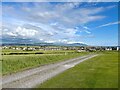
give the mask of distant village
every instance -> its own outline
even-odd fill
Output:
[[[93,51],[103,51],[106,50],[107,51],[118,50],[116,51],[120,50],[120,47],[114,46],[0,46],[1,49],[8,49],[15,50],[30,51],[45,50],[77,50],[78,52]]]

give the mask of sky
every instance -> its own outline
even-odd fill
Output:
[[[74,43],[83,43],[88,45],[101,46],[117,46],[118,44],[118,25],[120,21],[118,21],[118,3],[116,2],[3,2],[2,5],[2,34],[1,34],[3,43],[38,43],[42,42],[51,43],[65,43],[69,44]]]

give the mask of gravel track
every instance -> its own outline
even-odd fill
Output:
[[[87,55],[72,59],[71,59],[64,61],[52,64],[41,66],[33,69],[27,70],[20,72],[5,76],[2,77],[2,87],[5,88],[33,88],[47,80],[51,78],[60,73],[61,73],[66,70],[73,67],[78,64],[84,61],[94,57],[98,55],[96,54],[89,54],[91,55]]]

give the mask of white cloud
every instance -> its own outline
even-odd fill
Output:
[[[15,36],[16,37],[18,35],[12,32],[7,32],[6,34],[10,36]]]
[[[83,26],[84,29],[90,30],[91,29],[86,26]]]
[[[49,25],[55,26],[59,23],[55,22],[53,23],[52,23]]]
[[[15,5],[4,5],[3,8],[3,17],[5,17],[7,15],[12,19],[8,20],[4,20],[5,24],[7,21],[7,23],[5,26],[10,30],[6,31],[2,31],[4,32],[4,35],[15,36],[17,37],[18,36],[22,38],[24,37],[28,38],[32,38],[36,39],[40,41],[51,42],[62,42],[66,43],[69,42],[73,42],[80,41],[82,37],[79,33],[84,32],[88,35],[92,34],[91,33],[90,30],[91,29],[86,26],[84,26],[85,23],[85,25],[93,21],[101,20],[102,19],[106,17],[103,15],[98,15],[106,9],[102,7],[93,7],[89,8],[83,7],[79,8],[79,6],[83,3],[79,2],[60,3],[56,4],[46,3],[41,2],[39,3],[32,3],[33,6],[32,7],[27,3],[22,3],[17,6],[20,8],[16,8]],[[82,29],[81,28],[73,29],[76,27],[80,25],[84,25]],[[11,27],[11,21],[13,25]],[[10,20],[15,19],[12,21]],[[85,37],[84,34],[83,36]]]
[[[56,21],[60,23],[58,24],[62,24],[66,26],[72,26],[72,27],[77,24],[82,24],[97,20],[102,19],[106,16],[98,15],[97,15],[98,13],[103,11],[105,9],[101,7],[96,8],[79,8],[77,7],[82,3],[71,2],[73,3],[63,3],[53,4],[55,5],[48,3],[32,3],[35,5],[32,7],[27,6],[29,5],[24,5],[20,7],[24,7],[19,10],[19,12],[17,11],[15,7],[9,6],[4,6],[3,11],[3,13],[7,15],[7,14],[13,16],[15,18],[17,18],[21,20],[21,19],[34,22],[39,22],[47,24],[49,23],[47,22],[54,23],[54,21]],[[91,9],[92,9],[92,13],[91,10]],[[77,9],[74,9],[75,8]],[[68,14],[69,13],[71,14]]]
[[[110,9],[116,7],[116,5],[112,5],[112,6],[105,7],[108,9]]]
[[[90,34],[92,32],[85,30],[86,33]]]
[[[105,24],[98,26],[97,28],[109,26],[113,25],[120,24],[120,21],[116,21],[118,22],[112,22]]]
[[[17,34],[22,36],[25,37],[31,37],[35,36],[38,32],[38,31],[30,29],[23,28],[21,27],[17,27],[17,30],[16,28],[15,33],[17,33]]]
[[[19,36],[24,37],[29,37],[27,38],[32,37],[30,38],[34,37],[35,37],[35,36],[38,32],[38,31],[31,29],[29,29],[19,26],[18,27],[11,31],[7,30],[9,29],[4,29],[3,31],[3,35],[14,36],[15,37]]]
[[[55,43],[55,41],[49,41],[51,40],[47,41],[44,42],[48,43]]]
[[[74,41],[70,41],[66,43],[68,44],[79,43],[81,43],[86,44],[84,42]]]
[[[4,0],[1,2],[54,2],[52,1],[59,2],[119,2],[119,0]]]

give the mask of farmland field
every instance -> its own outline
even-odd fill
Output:
[[[118,88],[118,53],[116,52],[103,52],[105,53],[101,53],[101,55],[96,57],[83,62],[80,64],[68,70],[45,82],[39,86],[37,87],[40,88]]]
[[[65,60],[72,58],[73,58],[87,54],[88,54],[88,52],[78,53],[74,51],[64,51],[60,50],[62,51],[44,51],[44,53],[45,54],[36,54],[20,55],[3,55],[2,60],[2,74],[4,75],[20,71],[27,69],[33,68],[38,66],[48,64],[57,62]],[[9,53],[14,52],[14,51],[6,50],[7,51],[3,51],[3,53]],[[27,51],[27,53],[35,53],[35,51]],[[36,51],[39,52],[43,52],[43,51]],[[21,50],[20,52],[22,52]]]

